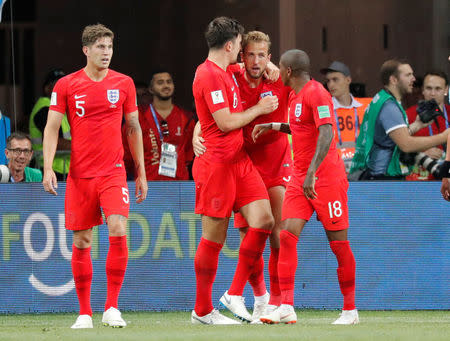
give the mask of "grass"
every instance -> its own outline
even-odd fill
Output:
[[[115,329],[101,326],[101,314],[94,314],[94,329],[86,330],[72,330],[68,327],[76,320],[76,314],[44,314],[0,315],[0,340],[112,340],[116,341],[125,340],[243,340],[251,341],[256,340],[374,340],[449,340],[450,334],[450,311],[360,311],[361,324],[353,326],[335,326],[330,323],[339,316],[337,311],[306,310],[298,310],[298,323],[294,325],[259,325],[217,326],[191,325],[189,312],[124,312],[123,316],[129,325],[123,329]]]

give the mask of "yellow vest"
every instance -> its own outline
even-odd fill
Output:
[[[43,147],[42,143],[43,139],[43,134],[35,124],[34,119],[35,115],[44,107],[50,107],[50,98],[46,97],[40,97],[34,106],[31,113],[29,123],[29,128],[30,136],[32,140],[32,147],[36,154],[36,158],[39,166],[41,169],[43,165],[43,158],[42,151]],[[53,163],[53,170],[58,173],[62,174],[66,174],[69,172],[70,162],[70,151],[61,153],[57,151]],[[63,136],[66,140],[71,140],[70,130],[70,126],[67,119],[67,115],[64,115],[61,125]]]

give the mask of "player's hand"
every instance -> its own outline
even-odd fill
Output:
[[[58,188],[58,185],[56,176],[53,170],[44,170],[44,174],[42,183],[45,191],[51,194],[56,195],[57,195],[56,189]]]
[[[304,194],[307,199],[313,200],[317,198],[317,194],[315,190],[315,182],[316,178],[314,173],[307,173],[303,185],[303,190]]]
[[[146,199],[148,190],[148,185],[145,176],[138,176],[135,181],[136,185],[135,194],[136,199],[136,203],[140,203],[144,201]]]
[[[270,82],[268,83],[273,83],[277,81],[280,75],[280,71],[276,65],[271,62],[269,62],[266,67],[266,69],[263,74],[263,76]]]
[[[443,150],[439,148],[433,147],[424,152],[425,154],[431,158],[435,159],[439,159],[441,158],[443,154]]]
[[[441,189],[441,193],[443,197],[446,201],[450,201],[450,183],[449,178],[443,178],[442,181]]]
[[[256,142],[257,138],[261,135],[265,133],[270,130],[271,130],[272,126],[272,123],[267,123],[263,124],[258,124],[254,126],[253,130],[251,135],[254,142]]]
[[[203,143],[205,142],[204,138],[202,136],[198,135],[194,135],[192,139],[193,149],[195,156],[197,156],[197,157],[205,153],[206,149],[206,148]]]
[[[259,106],[261,113],[262,114],[268,114],[272,112],[277,109],[279,104],[277,96],[266,96],[259,100],[259,101],[257,105]]]

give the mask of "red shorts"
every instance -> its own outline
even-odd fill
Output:
[[[196,158],[193,167],[193,175],[196,187],[196,196],[195,213],[218,218],[230,217],[232,211],[237,211],[242,207],[254,201],[262,199],[269,199],[268,194],[261,177],[246,154],[244,158],[233,163],[219,163],[211,162],[202,158]]]
[[[286,137],[282,136],[282,137],[270,143],[264,144],[255,144],[248,150],[250,158],[261,176],[267,189],[277,186],[281,186],[286,187],[291,178],[292,162],[290,146]],[[239,212],[234,215],[234,228],[240,228],[247,227],[248,224],[243,216]]]
[[[73,230],[85,230],[103,223],[101,212],[101,207],[106,217],[113,214],[116,214],[128,217],[130,198],[125,174],[115,175],[91,178],[73,178],[69,175],[67,179],[65,201],[65,221],[66,229]]]
[[[290,146],[286,137],[282,137],[270,143],[264,144],[256,144],[247,149],[250,158],[261,176],[267,188],[275,187],[280,185],[286,187],[290,179],[292,168],[292,162]]]
[[[302,184],[294,179],[290,183],[287,189],[282,209],[282,220],[294,218],[309,220],[315,210],[318,218],[321,222],[326,230],[342,230],[349,228],[347,197],[348,183],[345,178],[340,182],[329,186],[317,187],[315,189],[318,195],[316,199],[312,200],[305,198],[303,191]]]

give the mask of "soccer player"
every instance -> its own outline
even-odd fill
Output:
[[[279,249],[279,232],[281,220],[281,209],[286,185],[290,178],[291,168],[291,152],[287,135],[276,131],[266,134],[255,142],[251,136],[254,126],[259,123],[274,122],[287,122],[287,102],[290,89],[283,84],[280,77],[273,82],[263,76],[267,69],[271,58],[270,51],[271,40],[267,34],[257,31],[251,31],[243,36],[241,58],[243,62],[243,68],[236,64],[230,67],[239,85],[239,90],[244,110],[257,104],[258,100],[268,95],[278,96],[279,102],[278,109],[267,115],[260,116],[243,128],[244,138],[244,148],[261,176],[268,191],[272,211],[275,221],[274,228],[269,238],[271,250],[269,261],[270,294],[267,292],[263,274],[264,260],[262,256],[256,263],[254,268],[249,277],[249,282],[253,289],[255,300],[252,321],[259,321],[261,314],[270,312],[280,305],[281,297],[278,282],[278,273],[277,269]],[[242,241],[248,229],[248,224],[240,213],[235,213],[235,227],[239,228]],[[201,154],[206,150],[198,137],[194,140],[196,150]],[[235,293],[229,290],[221,300],[222,304],[227,307],[226,295]]]
[[[267,114],[278,108],[278,100],[276,96],[265,96],[255,106],[243,111],[237,83],[228,66],[235,63],[240,50],[243,28],[236,20],[225,17],[218,17],[209,23],[205,35],[209,50],[207,60],[197,68],[193,85],[193,92],[207,152],[194,160],[193,172],[196,188],[196,213],[202,215],[202,236],[196,252],[194,264],[197,284],[196,301],[191,318],[192,323],[215,324],[234,324],[239,322],[225,317],[213,308],[211,297],[212,287],[217,270],[219,254],[225,240],[231,211],[240,211],[250,226],[240,246],[239,257],[232,288],[233,295],[226,295],[234,314],[243,320],[251,321],[251,316],[245,308],[242,293],[254,265],[260,258],[274,223],[267,191],[259,174],[251,162],[243,147],[243,137],[241,128],[262,114]]]
[[[52,166],[58,139],[58,133],[64,114],[67,114],[72,133],[72,158],[66,187],[65,208],[65,220],[66,228],[73,231],[72,268],[80,309],[80,313],[72,328],[92,328],[92,312],[90,302],[90,291],[92,279],[92,264],[91,257],[92,227],[102,224],[101,207],[106,217],[109,233],[109,249],[106,261],[107,295],[102,321],[104,325],[115,327],[126,327],[125,323],[118,308],[118,298],[126,270],[128,255],[126,235],[126,226],[130,200],[123,163],[123,151],[121,135],[121,125],[124,114],[126,123],[128,140],[138,172],[136,180],[136,200],[139,204],[146,198],[147,188],[142,145],[142,134],[138,119],[135,88],[131,78],[109,69],[113,51],[113,32],[101,24],[86,26],[82,35],[82,50],[88,60],[85,68],[61,78],[56,84],[51,97],[51,104],[44,133],[43,147],[44,157],[44,173],[43,186],[47,192],[56,195],[57,183]]]
[[[297,243],[301,232],[315,210],[323,225],[331,248],[338,261],[337,275],[341,291],[344,297],[344,306],[341,316],[333,324],[357,324],[359,320],[354,301],[355,291],[355,260],[347,239],[348,219],[347,194],[348,185],[344,164],[337,150],[333,132],[336,124],[333,113],[333,105],[330,95],[321,84],[310,77],[310,64],[308,55],[302,50],[289,50],[282,55],[280,62],[280,71],[283,82],[293,89],[289,98],[289,123],[271,123],[255,126],[253,134],[256,140],[263,132],[271,129],[287,132],[292,131],[294,155],[294,169],[286,193],[282,211],[282,230],[280,234],[280,249],[278,271],[282,299],[281,306],[271,313],[260,317],[261,321],[267,323],[294,323],[298,320],[293,307],[295,275],[298,260],[297,251]]]

